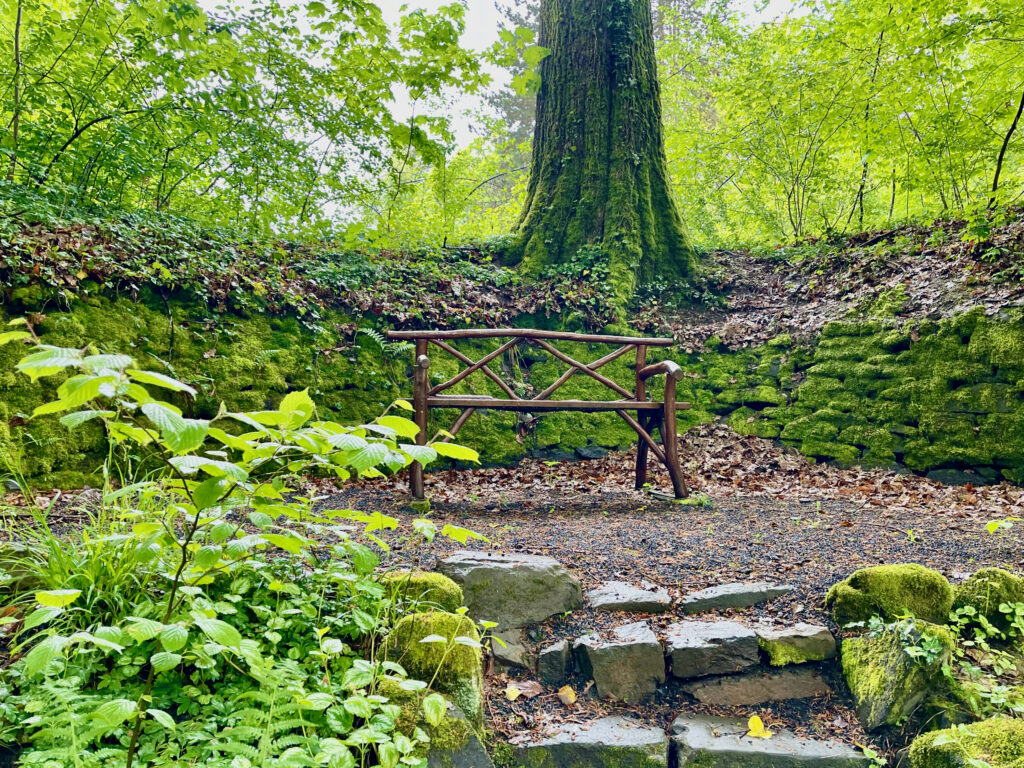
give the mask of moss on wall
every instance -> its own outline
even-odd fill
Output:
[[[680,431],[721,416],[739,433],[776,439],[818,460],[883,467],[905,466],[916,471],[975,469],[977,479],[1024,482],[1024,310],[1012,310],[990,317],[978,309],[948,320],[903,327],[886,318],[828,323],[812,347],[795,346],[785,334],[759,348],[730,351],[713,339],[703,350],[649,349],[649,363],[668,356],[686,370],[677,395],[692,408],[678,413]],[[185,379],[202,393],[189,407],[194,415],[212,415],[221,400],[234,410],[272,407],[287,390],[307,388],[331,418],[353,424],[373,418],[398,396],[410,393],[410,353],[389,360],[375,343],[360,335],[352,345],[353,319],[336,312],[319,324],[330,331],[314,334],[292,317],[214,315],[192,302],[149,297],[140,302],[86,295],[62,311],[48,311],[38,330],[46,344],[76,345],[91,341],[105,351],[127,351],[148,366]],[[31,384],[12,367],[23,349],[10,344],[0,349],[0,450],[38,485],[75,486],[87,482],[107,450],[100,428],[90,424],[71,434],[51,418],[25,422],[34,407],[52,396],[51,384]],[[457,439],[479,450],[485,463],[508,464],[528,454],[544,456],[589,455],[633,444],[636,435],[614,414],[551,413],[533,415],[480,411],[468,420]],[[504,375],[525,395],[545,389],[566,367],[539,348],[522,346],[490,366],[505,365]],[[576,373],[553,397],[612,400],[618,396],[590,377]],[[635,358],[628,353],[601,368],[601,372],[631,391],[635,373]],[[431,347],[430,381],[440,384],[460,370],[460,362]],[[448,392],[501,396],[498,386],[478,371]],[[606,345],[564,345],[564,352],[585,363],[610,351]],[[497,347],[498,341],[481,341],[459,347],[474,360]],[[451,427],[457,411],[434,413],[430,430]],[[651,394],[660,398],[661,380],[652,381]]]

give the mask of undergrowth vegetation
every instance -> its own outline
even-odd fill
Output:
[[[101,422],[114,453],[147,454],[160,468],[115,482],[110,478],[85,510],[88,522],[71,532],[50,528],[49,510],[34,511],[30,520],[12,515],[11,543],[0,544],[0,632],[11,654],[0,673],[0,747],[20,749],[19,765],[69,768],[200,765],[239,768],[255,766],[423,766],[430,745],[429,727],[443,723],[447,705],[428,680],[411,680],[383,638],[404,612],[437,608],[427,595],[410,594],[401,580],[382,581],[375,573],[384,544],[373,532],[399,527],[399,520],[376,513],[322,508],[294,487],[300,476],[323,473],[341,480],[396,471],[417,460],[425,464],[442,455],[475,462],[476,452],[448,442],[415,444],[416,424],[390,411],[369,423],[353,427],[318,419],[313,401],[305,390],[287,394],[276,409],[241,413],[221,408],[213,419],[187,419],[174,401],[196,394],[189,385],[163,374],[140,370],[130,356],[39,344],[29,321],[16,321],[0,342],[32,345],[16,367],[33,380],[60,377],[57,398],[37,408],[32,418],[56,418],[72,430],[88,422]],[[418,518],[405,534],[409,553],[443,535],[464,543],[476,533]],[[478,637],[426,638],[443,644],[442,657],[456,645],[480,646]]]

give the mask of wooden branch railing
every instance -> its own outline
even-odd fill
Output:
[[[448,432],[454,436],[477,410],[488,409],[528,412],[572,411],[591,412],[612,411],[619,415],[639,436],[636,471],[636,489],[646,484],[648,452],[652,452],[667,468],[677,497],[685,496],[687,491],[682,475],[677,442],[676,410],[689,408],[689,403],[676,403],[676,385],[684,373],[677,364],[668,360],[647,365],[647,348],[672,346],[672,339],[611,336],[528,329],[467,329],[440,331],[388,331],[388,339],[415,341],[413,410],[419,431],[417,444],[427,443],[428,416],[430,408],[454,408],[463,410]],[[524,342],[533,344],[569,367],[551,383],[528,400],[521,396],[488,365]],[[551,400],[551,396],[573,376],[579,374],[588,376],[621,397],[614,400]],[[431,343],[467,366],[441,384],[430,386],[428,348]],[[551,344],[558,340],[582,343],[618,344],[618,348],[591,363],[582,363]],[[636,370],[633,392],[597,370],[634,349]],[[441,394],[475,373],[487,376],[507,397],[499,398],[487,395]],[[448,342],[469,339],[502,339],[508,340],[475,361]],[[423,465],[413,461],[410,482],[413,498],[424,499]],[[647,381],[658,375],[665,375],[664,397],[660,403],[647,398]],[[652,437],[655,429],[661,434],[661,445]]]

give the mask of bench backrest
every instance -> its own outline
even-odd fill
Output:
[[[414,341],[416,345],[416,364],[424,373],[417,377],[417,383],[426,382],[427,353],[428,345],[434,344],[467,366],[449,380],[429,388],[426,394],[432,397],[457,384],[478,370],[489,378],[512,400],[535,401],[546,400],[574,374],[584,373],[627,400],[644,400],[646,396],[646,359],[647,347],[670,347],[674,342],[669,338],[585,334],[546,330],[505,328],[501,329],[482,329],[391,331],[387,333],[389,339]],[[504,380],[488,367],[488,363],[522,343],[534,343],[557,359],[569,366],[553,383],[529,399],[522,398]],[[597,372],[600,367],[635,349],[636,359],[636,375],[634,391],[630,391],[614,381]],[[550,342],[564,341],[618,345],[617,349],[590,363],[581,363],[555,347]],[[475,361],[454,347],[451,342],[468,339],[508,339],[497,348]]]

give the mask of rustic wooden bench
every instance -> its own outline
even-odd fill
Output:
[[[423,445],[428,441],[427,427],[429,409],[447,408],[463,410],[448,431],[453,437],[475,411],[485,409],[532,413],[557,411],[616,412],[640,437],[637,453],[635,487],[640,490],[646,483],[648,453],[652,452],[667,467],[677,499],[688,495],[678,455],[676,409],[689,409],[690,403],[676,403],[676,388],[683,371],[675,362],[665,361],[647,365],[647,347],[666,347],[673,344],[672,339],[600,335],[526,329],[466,329],[462,330],[388,331],[388,339],[414,341],[414,395],[410,400],[420,432],[416,441]],[[569,367],[553,383],[528,399],[520,395],[487,365],[520,344],[534,344]],[[588,375],[621,397],[615,400],[553,400],[549,397],[572,376],[579,373]],[[446,382],[431,386],[428,374],[430,362],[427,352],[431,343],[467,366]],[[597,372],[602,366],[633,350],[636,356],[635,386],[632,391]],[[556,341],[619,345],[617,349],[590,363],[580,363],[552,345]],[[491,379],[506,397],[450,394],[440,394],[478,371]],[[469,339],[508,339],[494,350],[475,361],[459,350],[452,343]],[[411,464],[411,489],[414,499],[424,500],[423,466],[418,462]],[[662,373],[666,376],[663,401],[651,401],[647,394],[647,380]],[[661,434],[661,445],[652,437],[655,429]]]

